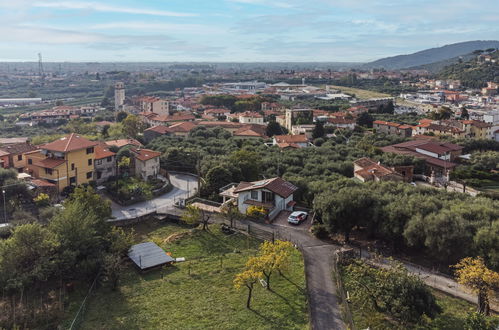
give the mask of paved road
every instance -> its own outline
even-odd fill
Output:
[[[171,191],[165,194],[148,201],[141,202],[127,206],[122,206],[112,202],[112,217],[117,220],[130,219],[156,212],[165,212],[169,209],[173,209],[174,203],[180,199],[184,199],[195,194],[197,187],[197,179],[195,176],[183,174],[176,174],[170,173],[170,178],[173,188]]]
[[[275,233],[275,238],[292,242],[302,250],[304,259],[307,290],[309,299],[309,303],[311,326],[313,330],[341,330],[346,328],[341,316],[341,311],[337,295],[337,287],[332,278],[333,268],[333,254],[339,247],[324,242],[311,235],[307,230],[303,230],[302,226],[288,226],[250,222],[252,227],[262,230]],[[212,222],[224,222],[219,217],[213,217]],[[239,220],[239,223],[247,224],[249,222],[244,220]]]
[[[477,304],[477,295],[471,293],[464,287],[456,282],[454,279],[439,273],[434,272],[421,266],[393,258],[395,260],[402,263],[407,269],[411,273],[419,277],[429,286],[438,290],[467,301],[474,304]],[[374,261],[368,251],[362,250],[362,257],[368,259],[370,263],[378,267],[386,267],[391,262],[386,259],[382,259],[380,262]],[[499,312],[499,303],[491,299],[490,304],[491,311]]]

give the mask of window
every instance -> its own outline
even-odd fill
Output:
[[[73,162],[71,165],[71,170],[74,171],[75,169],[75,165]]]
[[[257,190],[253,190],[252,192],[251,190],[251,199],[254,200],[258,200],[258,192]]]
[[[90,167],[93,163],[92,159],[88,159],[88,164]]]
[[[97,179],[101,179],[102,175],[103,174],[99,171],[100,172],[96,172],[97,178]]]
[[[274,193],[265,191],[262,191],[262,202],[267,203],[273,203],[274,201]]]
[[[18,155],[17,158],[18,161],[22,161],[22,155]]]
[[[112,167],[108,167],[110,168],[107,168],[107,172],[112,172],[113,168]]]
[[[32,165],[31,164],[33,163],[32,160],[33,159],[28,159],[28,164]]]
[[[95,160],[95,165],[101,165],[102,164],[102,160],[98,159],[100,160]]]
[[[70,183],[71,185],[76,184],[76,177],[71,177],[70,179]]]
[[[86,177],[87,179],[91,179],[93,175],[93,172],[87,172]]]
[[[89,154],[94,153],[94,148],[92,147],[86,149],[86,154]]]
[[[53,172],[52,169],[45,168],[45,174],[52,175]]]
[[[108,157],[107,158],[107,162],[111,162],[112,160],[112,156]]]

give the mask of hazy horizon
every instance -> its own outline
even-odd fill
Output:
[[[167,62],[216,63],[229,63],[338,62],[363,63],[385,57],[411,53],[426,49],[469,40],[495,40],[499,35],[499,2],[490,0],[467,1],[455,0],[450,7],[447,1],[411,0],[398,1],[360,0],[311,0],[306,3],[297,0],[279,1],[250,0],[188,1],[172,0],[167,2],[156,0],[95,1],[19,0],[15,2],[0,0],[0,13],[3,23],[0,29],[0,62],[37,62],[37,53],[42,53],[44,62],[161,63]]]

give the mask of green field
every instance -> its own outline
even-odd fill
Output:
[[[442,312],[434,319],[425,319],[423,324],[404,327],[407,329],[415,329],[464,330],[465,320],[468,313],[476,311],[476,306],[464,300],[452,297],[437,290],[432,289],[432,292],[436,298],[438,305],[442,308]],[[342,268],[342,276],[345,286],[345,290],[349,291],[352,298],[349,307],[352,314],[355,327],[359,329],[365,329],[369,327],[372,329],[400,329],[401,326],[389,318],[388,315],[375,311],[367,297],[361,297],[354,294],[357,284],[353,282],[349,281],[348,274],[345,268]]]
[[[357,98],[363,99],[376,98],[380,98],[391,97],[391,95],[377,92],[373,91],[355,88],[341,86],[329,85],[328,86],[334,89],[340,90],[341,92],[351,94],[355,94]]]
[[[105,286],[98,289],[91,299],[82,324],[81,329],[274,329],[278,328],[295,329],[308,329],[308,318],[305,291],[304,265],[301,254],[297,251],[292,256],[292,265],[283,278],[277,274],[272,276],[271,286],[274,291],[267,291],[259,284],[255,287],[251,311],[245,308],[247,290],[239,291],[233,288],[232,282],[234,275],[240,271],[248,257],[254,255],[259,242],[241,234],[227,236],[220,231],[219,226],[214,225],[210,227],[210,233],[175,224],[153,221],[136,226],[137,242],[154,241],[175,257],[184,257],[188,261],[144,274],[140,274],[130,262],[123,273],[118,290],[113,292]],[[182,237],[172,241],[171,234],[184,233]]]

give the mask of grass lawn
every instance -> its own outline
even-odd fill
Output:
[[[437,290],[431,290],[435,296],[438,304],[442,309],[442,313],[432,320],[427,320],[426,324],[410,327],[407,329],[420,329],[457,330],[464,329],[464,323],[467,316],[468,312],[476,310],[476,306],[464,300],[458,299],[450,296]],[[350,292],[352,300],[349,306],[353,316],[355,327],[359,329],[365,329],[369,327],[372,329],[400,329],[401,326],[392,321],[384,314],[376,311],[365,297],[357,297],[351,294],[355,291],[356,285],[348,280],[348,274],[345,268],[342,268],[342,277],[344,281],[345,289]]]
[[[355,94],[357,98],[363,99],[374,98],[380,98],[391,97],[391,95],[377,92],[373,91],[355,88],[341,86],[329,85],[331,88],[339,90],[344,93],[346,93]]]
[[[286,279],[276,274],[272,276],[271,285],[273,292],[266,290],[259,284],[255,286],[251,311],[245,308],[247,290],[239,291],[233,288],[232,282],[234,275],[242,269],[248,257],[255,254],[256,248],[260,242],[240,234],[228,236],[222,233],[218,225],[210,226],[210,233],[177,224],[152,221],[135,226],[136,242],[153,241],[176,257],[186,257],[187,261],[141,275],[131,263],[127,264],[122,276],[118,290],[113,292],[107,287],[100,288],[92,298],[86,312],[82,328],[87,329],[272,329],[280,328],[293,329],[309,328],[305,290],[304,264],[301,254],[297,251],[292,256],[292,267],[285,273]],[[184,233],[182,237],[172,240],[171,235]]]

